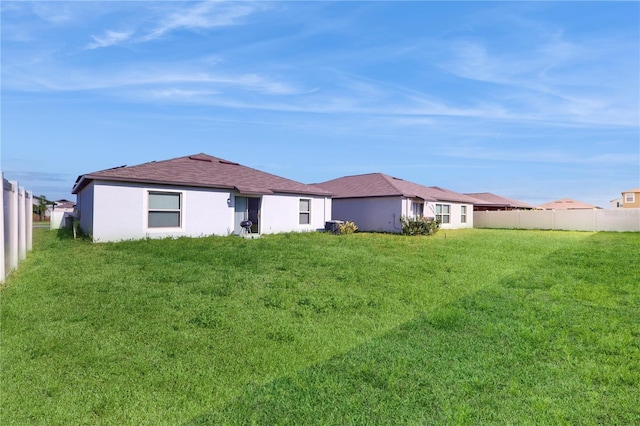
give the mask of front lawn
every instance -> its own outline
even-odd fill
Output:
[[[488,230],[441,231],[433,237],[409,237],[375,234],[283,234],[252,240],[228,237],[93,244],[65,236],[63,231],[34,230],[34,250],[6,282],[0,294],[0,424],[297,424],[640,424],[638,397],[640,378],[640,234]]]

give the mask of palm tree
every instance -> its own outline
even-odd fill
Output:
[[[42,221],[44,217],[49,205],[53,205],[54,203],[50,201],[48,201],[44,195],[34,197],[37,199],[38,203],[34,206],[33,210],[34,214],[38,215],[38,220]]]

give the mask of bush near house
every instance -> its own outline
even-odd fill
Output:
[[[348,221],[347,220],[344,224],[342,223],[338,224],[338,233],[342,235],[347,234],[351,234],[355,233],[358,229],[354,222]]]
[[[1,288],[0,379],[0,425],[44,424],[193,425],[252,424],[639,424],[640,408],[637,402],[640,358],[640,264],[640,234],[458,229],[426,238],[404,238],[390,234],[357,233],[345,239],[326,233],[268,235],[254,240],[231,237],[133,241],[99,244],[72,238],[71,230],[34,230],[34,250]]]
[[[402,233],[405,235],[431,235],[436,233],[439,229],[440,224],[437,220],[433,218],[423,217],[413,217],[401,216],[400,220],[402,227]]]

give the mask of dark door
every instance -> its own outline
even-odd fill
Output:
[[[259,233],[260,208],[260,204],[261,198],[248,198],[248,220],[252,221],[251,233]]]

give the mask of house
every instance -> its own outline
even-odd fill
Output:
[[[622,192],[622,208],[640,208],[640,188],[637,188]]]
[[[483,192],[481,193],[467,193],[463,194],[475,198],[474,207],[474,211],[494,211],[501,210],[499,211],[522,210],[532,210],[536,207],[527,203],[511,199],[487,192]]]
[[[610,201],[610,208],[613,209],[622,208],[623,206],[623,198],[621,197],[619,197],[615,199]]]
[[[473,228],[473,198],[438,187],[428,187],[380,173],[373,173],[339,178],[313,185],[332,193],[332,218],[353,221],[361,231],[402,232],[400,216],[437,218],[441,223],[441,228]]]
[[[77,208],[80,226],[84,233],[91,235],[94,241],[113,241],[129,239],[241,234],[251,233],[258,234],[311,231],[324,228],[325,222],[331,219],[331,199],[328,191],[244,166],[240,164],[201,153],[162,161],[155,161],[133,166],[123,166],[82,175],[76,180],[72,193],[77,195]],[[241,222],[251,220],[251,227],[242,228]]]
[[[561,199],[557,200],[540,205],[537,209],[546,210],[569,210],[592,209],[599,209],[600,207],[582,202],[566,198]]]
[[[68,220],[75,217],[75,203],[65,199],[55,201],[52,205],[52,209],[50,215],[50,229],[58,229],[70,226]]]

